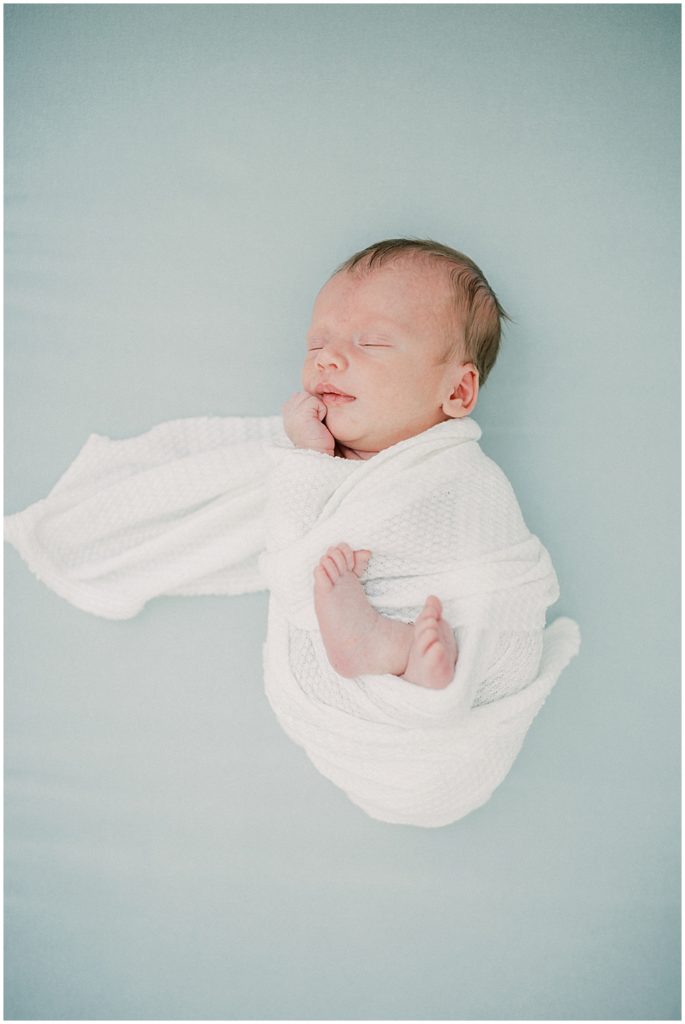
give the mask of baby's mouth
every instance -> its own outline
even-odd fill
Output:
[[[347,394],[329,384],[322,384],[316,387],[317,392],[326,405],[340,405],[355,401],[355,397]]]
[[[355,397],[343,394],[328,392],[324,392],[321,396],[323,401],[327,406],[332,405],[340,405],[349,403],[355,401]]]

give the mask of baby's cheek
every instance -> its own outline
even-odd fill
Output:
[[[309,373],[310,374],[315,371],[315,361],[317,353],[315,350],[308,350],[304,357],[303,364],[303,374]]]
[[[396,381],[391,377],[384,379],[377,389],[375,396],[375,405],[378,413],[395,413],[400,409],[405,408],[415,397],[404,381]]]

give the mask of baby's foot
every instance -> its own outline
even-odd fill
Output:
[[[359,578],[365,570],[371,555],[369,550],[352,551],[349,545],[343,543],[328,549],[314,572],[314,604],[325,648],[331,665],[338,674],[348,677],[365,674],[391,673],[398,674],[404,670],[412,627],[384,618],[370,605]]]
[[[453,678],[457,655],[457,647],[452,628],[442,617],[442,604],[436,596],[428,596],[423,609],[414,623],[413,640],[403,678],[413,683],[430,688],[445,688]]]

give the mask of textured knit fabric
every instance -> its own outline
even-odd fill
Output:
[[[110,618],[131,618],[154,596],[234,593],[270,588],[269,624],[264,654],[266,693],[282,727],[324,774],[370,815],[384,821],[430,827],[449,824],[485,802],[509,771],[531,723],[562,670],[579,648],[579,627],[566,618],[545,629],[545,609],[559,597],[557,579],[546,549],[526,528],[512,488],[501,470],[479,449],[480,427],[470,418],[446,422],[363,461],[345,460],[294,447],[285,436],[280,418],[209,418],[170,421],[136,438],[114,441],[92,434],[74,463],[45,499],[5,519],[5,533],[40,579],[79,608]],[[343,541],[373,553],[362,582],[369,600],[382,614],[407,622],[414,620],[429,593],[439,594],[460,649],[453,679],[444,690],[429,690],[390,675],[341,679],[328,663],[313,605],[313,569],[328,546]]]

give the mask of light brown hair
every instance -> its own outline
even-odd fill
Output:
[[[503,322],[512,320],[501,305],[480,268],[465,254],[432,239],[398,238],[377,242],[356,253],[335,269],[333,276],[341,272],[369,272],[386,262],[408,257],[424,257],[451,264],[450,275],[455,305],[455,325],[442,361],[447,362],[456,357],[474,364],[479,373],[479,386],[483,386],[496,360],[499,351]],[[460,336],[459,325],[463,328],[463,337]]]

